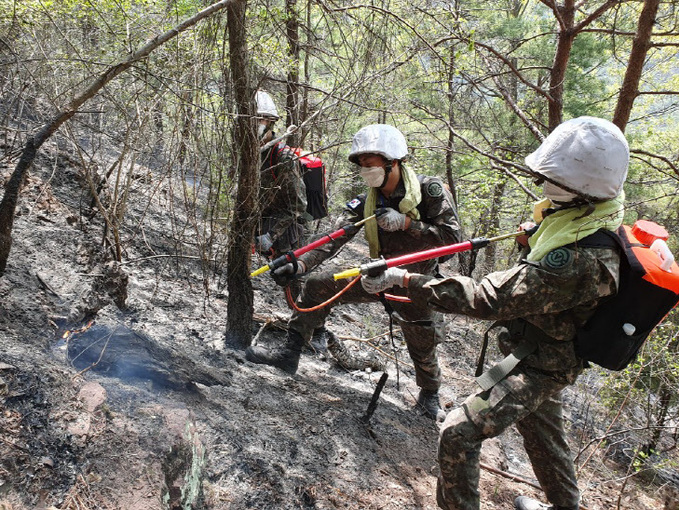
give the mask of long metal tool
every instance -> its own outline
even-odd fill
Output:
[[[335,280],[355,277],[360,275],[375,276],[383,272],[388,268],[415,263],[461,252],[482,248],[493,242],[522,235],[530,234],[530,232],[524,231],[519,231],[488,238],[482,237],[469,240],[463,242],[430,249],[412,253],[388,259],[378,259],[344,271],[333,275]]]
[[[280,256],[273,260],[268,264],[259,268],[251,273],[250,277],[256,276],[270,270],[274,270],[288,263],[293,261],[293,256],[296,258],[337,238],[346,234],[346,229],[351,228],[358,228],[368,221],[375,218],[377,215],[372,215],[351,225],[345,226],[334,232],[325,235],[315,241],[293,251],[292,256],[288,253]]]

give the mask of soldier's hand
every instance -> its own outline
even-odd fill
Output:
[[[365,291],[371,294],[376,294],[396,286],[400,287],[404,286],[404,279],[407,273],[405,269],[395,267],[388,269],[382,273],[376,276],[361,276],[361,283]]]
[[[374,211],[377,216],[376,220],[379,227],[386,231],[391,232],[401,230],[405,230],[406,226],[406,215],[397,211],[392,208],[381,208]]]
[[[297,270],[295,270],[295,265],[291,262],[288,263],[274,270],[271,275],[278,286],[284,287],[288,286],[291,282],[306,272],[306,267],[304,263],[298,260],[297,265]]]
[[[350,224],[340,227],[344,229],[345,233],[345,235],[349,236],[353,236],[354,235],[359,231],[361,227],[360,226],[358,227],[353,224]]]
[[[268,232],[264,234],[255,237],[255,248],[257,252],[263,255],[270,255],[272,254],[271,250],[274,242],[270,234]]]
[[[534,223],[529,221],[523,223],[519,225],[518,230],[527,232],[527,234],[517,236],[516,241],[522,248],[528,245],[529,236],[533,234],[536,226],[538,226]]]

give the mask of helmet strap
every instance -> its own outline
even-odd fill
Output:
[[[390,174],[393,168],[394,161],[392,160],[387,160],[383,167],[385,171],[385,175],[384,179],[382,183],[379,187],[380,189],[386,186]]]
[[[545,209],[543,213],[544,217],[562,210],[574,208],[580,208],[586,206],[586,208],[582,215],[574,219],[574,221],[585,217],[594,212],[596,204],[593,202],[580,197],[578,197],[573,200],[568,202],[551,201],[558,207]]]

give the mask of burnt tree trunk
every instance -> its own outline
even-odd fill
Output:
[[[252,339],[253,293],[252,283],[249,276],[251,245],[257,220],[259,179],[259,154],[254,113],[255,109],[253,100],[255,91],[250,82],[248,68],[249,62],[246,35],[246,20],[247,0],[235,0],[227,9],[227,18],[231,76],[233,84],[237,115],[234,133],[238,173],[238,187],[236,195],[236,206],[230,231],[231,239],[227,259],[228,272],[227,276],[228,298],[227,325],[225,340],[227,345],[236,348],[244,348],[250,345]]]

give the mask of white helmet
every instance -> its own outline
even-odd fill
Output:
[[[627,141],[619,128],[609,121],[594,117],[584,116],[561,123],[542,143],[537,150],[525,158],[525,163],[534,173],[548,181],[585,198],[600,201],[614,198],[620,194],[627,175],[629,160],[629,149]]]
[[[278,114],[276,106],[273,100],[270,95],[266,92],[258,90],[256,93],[257,113],[257,116],[278,120],[280,118]]]
[[[352,163],[358,164],[358,156],[362,154],[380,154],[388,160],[401,160],[405,159],[408,153],[408,148],[404,135],[397,129],[391,125],[381,124],[373,124],[362,128],[353,136],[351,151],[348,158]]]

